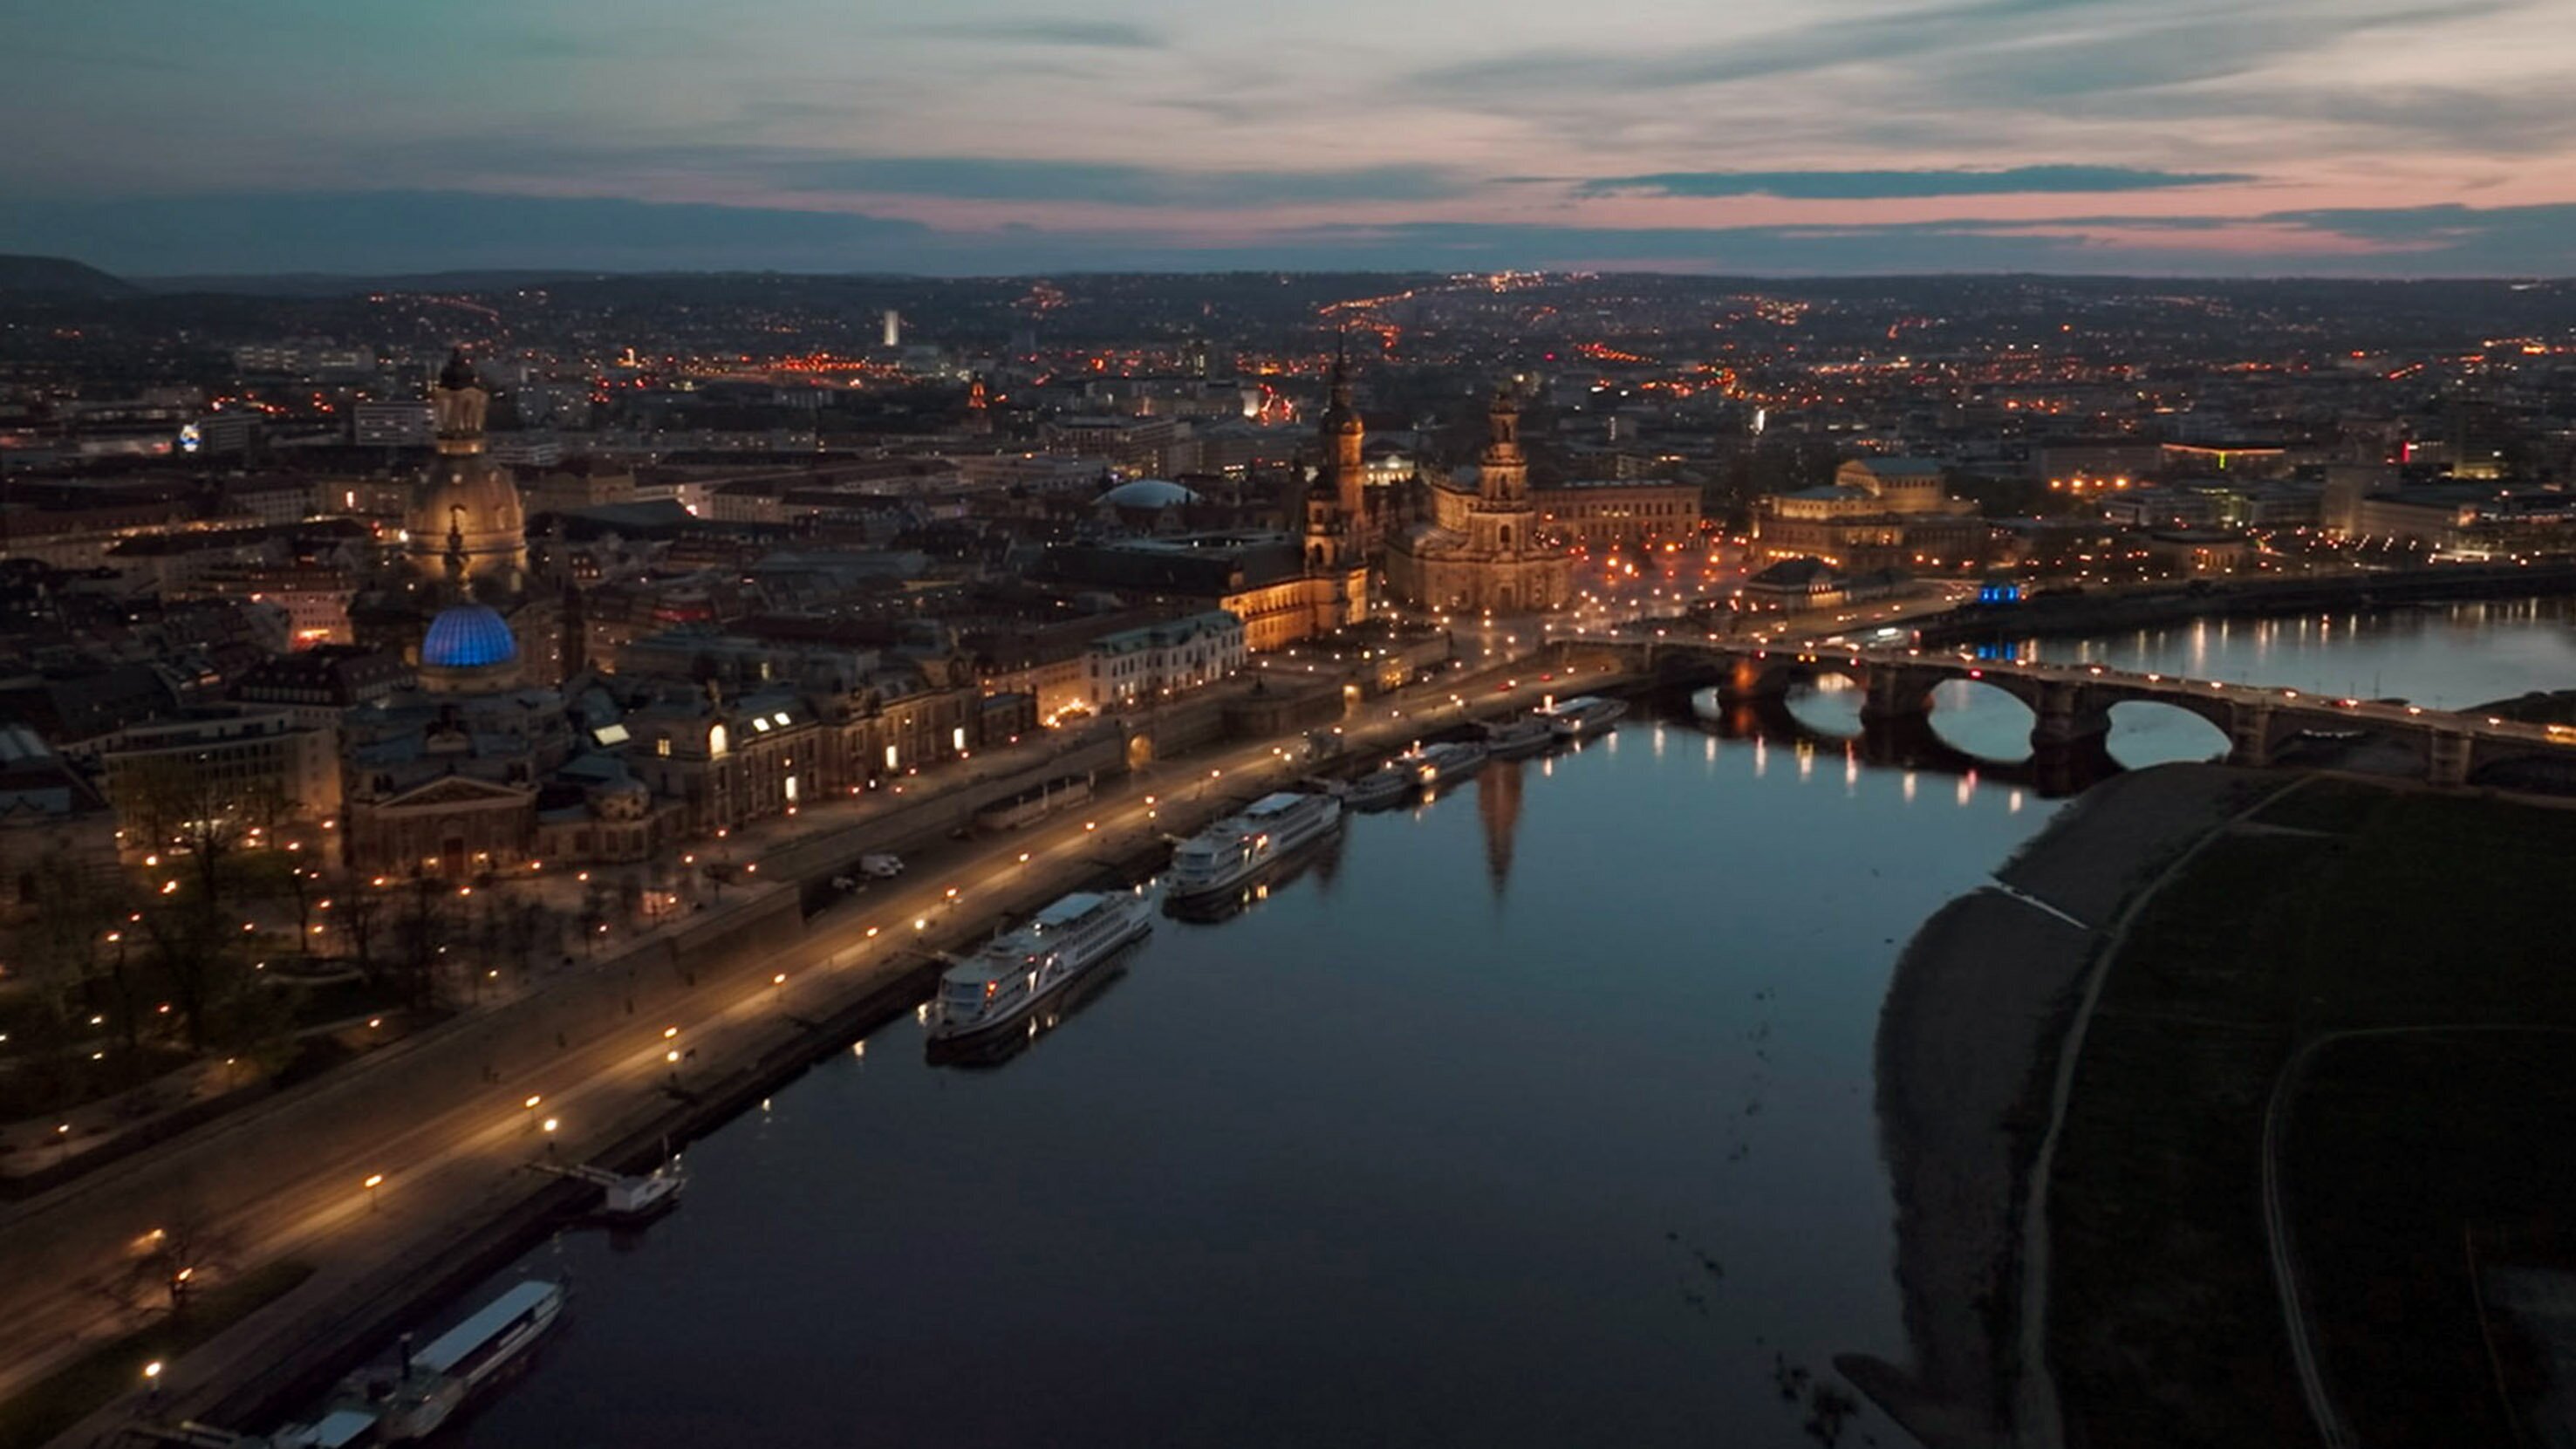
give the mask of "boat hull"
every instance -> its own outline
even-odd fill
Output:
[[[1489,759],[1512,759],[1523,758],[1543,752],[1554,745],[1558,738],[1551,727],[1522,734],[1512,735],[1496,732],[1488,736],[1487,747]]]
[[[1402,775],[1378,771],[1362,777],[1352,787],[1347,798],[1352,807],[1360,809],[1381,808],[1392,805],[1405,798],[1409,791],[1417,787],[1419,782]]]
[[[1611,730],[1627,713],[1626,704],[1618,701],[1608,701],[1602,708],[1576,716],[1562,717],[1552,720],[1551,729],[1559,740],[1578,740],[1593,737]]]

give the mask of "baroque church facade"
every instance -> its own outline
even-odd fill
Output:
[[[1511,615],[1552,610],[1567,605],[1572,598],[1574,561],[1569,552],[1540,538],[1540,514],[1529,498],[1526,459],[1520,446],[1518,405],[1508,390],[1498,390],[1487,411],[1488,440],[1480,456],[1473,487],[1434,483],[1426,488],[1422,518],[1391,533],[1385,554],[1389,592],[1407,604],[1423,609]]]

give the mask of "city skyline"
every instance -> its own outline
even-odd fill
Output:
[[[11,21],[12,49],[33,62],[0,111],[20,141],[0,170],[0,250],[60,254],[128,274],[535,267],[988,273],[1039,270],[1522,268],[1782,273],[1998,271],[2435,276],[2576,272],[2576,121],[2549,94],[2576,28],[2568,1],[2144,6],[2100,0],[1820,5],[1791,23],[1742,12],[1666,16],[1638,3],[1586,8],[1316,5],[1286,21],[1258,12],[1163,13],[1131,0],[1056,19],[1007,0],[951,6],[937,20],[871,15],[813,0],[773,0],[752,24],[661,1],[347,11],[298,0],[254,0],[216,31],[151,1],[39,11]]]

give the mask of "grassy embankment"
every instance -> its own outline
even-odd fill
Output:
[[[2053,1186],[2050,1357],[2077,1445],[2312,1443],[2275,1296],[2260,1197],[2262,1120],[2275,1079],[2301,1043],[2341,1031],[2438,1025],[2576,1026],[2576,971],[2568,971],[2566,882],[2576,861],[2576,813],[2475,798],[2405,793],[2318,780],[2213,845],[2148,907],[2111,970],[2083,1052]],[[2576,1102],[2576,1039],[2493,1033],[2366,1039],[2322,1048],[2292,1107],[2283,1167],[2325,1378],[2364,1442],[2509,1442],[2466,1295],[2464,1230],[2566,1202],[2565,1171],[2494,1174],[2497,1163],[2539,1164],[2564,1143]],[[2419,1058],[2441,1042],[2438,1066]]]
[[[117,1398],[143,1390],[142,1367],[156,1359],[168,1363],[301,1284],[313,1272],[309,1266],[291,1261],[270,1264],[196,1295],[182,1312],[95,1348],[0,1405],[0,1444],[33,1446],[43,1444]]]

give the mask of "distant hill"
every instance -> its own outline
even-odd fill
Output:
[[[0,255],[0,297],[81,300],[104,300],[140,295],[143,290],[110,274],[66,258],[11,255]]]
[[[670,283],[681,286],[750,280],[796,283],[820,280],[893,284],[919,283],[934,280],[906,274],[867,272],[802,273],[723,271],[630,271],[559,269],[486,269],[417,273],[355,274],[316,273],[151,275],[134,278],[134,285],[151,293],[177,295],[236,295],[317,298],[384,292],[479,293],[583,283]]]
[[[383,292],[489,292],[607,278],[613,274],[591,271],[543,270],[513,271],[504,270],[374,275],[308,273],[159,275],[137,279],[139,287],[161,294],[219,294],[317,298]]]

